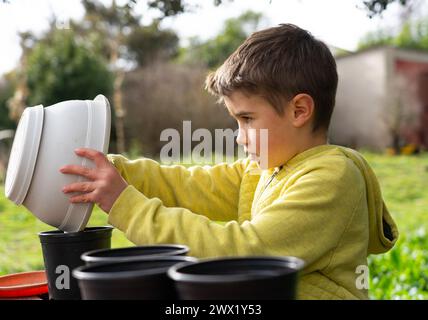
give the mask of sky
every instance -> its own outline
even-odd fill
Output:
[[[221,31],[224,21],[229,18],[237,17],[248,9],[262,13],[265,18],[260,28],[274,26],[280,23],[293,23],[309,31],[314,35],[330,45],[352,51],[356,49],[358,42],[366,33],[382,27],[395,25],[399,18],[399,5],[394,5],[380,18],[368,19],[366,12],[362,7],[362,0],[224,0],[224,4],[218,7],[213,6],[213,0],[186,0],[189,4],[196,8],[189,12],[164,20],[161,26],[171,28],[180,36],[183,46],[189,37],[197,36],[203,39],[211,38]],[[18,32],[31,30],[37,34],[47,29],[49,16],[56,15],[59,21],[64,21],[64,26],[69,18],[78,19],[83,15],[83,8],[79,0],[9,0],[6,4],[0,2],[0,75],[12,69],[17,65],[21,53],[19,42]],[[145,0],[139,0],[137,8],[138,12],[142,14],[142,24],[149,24],[155,14],[148,12]],[[107,4],[112,0],[100,0]]]

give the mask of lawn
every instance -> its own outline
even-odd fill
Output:
[[[384,198],[391,213],[397,222],[400,232],[400,238],[395,248],[387,254],[370,257],[369,261],[371,274],[370,289],[371,298],[378,299],[428,299],[428,154],[413,156],[389,156],[364,152],[365,156],[373,168],[380,181]],[[43,269],[43,262],[37,232],[53,229],[35,218],[25,208],[16,206],[3,197],[4,189],[0,186],[0,275],[16,272]],[[98,226],[107,224],[107,216],[99,208],[95,208],[88,225]],[[112,247],[119,247],[132,245],[123,235],[120,231],[113,231]]]
[[[395,248],[387,254],[371,257],[369,261],[370,265],[371,279],[370,285],[372,298],[383,299],[428,299],[428,172],[428,154],[413,156],[389,156],[365,153],[365,157],[371,165],[379,179],[386,204],[397,223],[400,233],[400,238]]]

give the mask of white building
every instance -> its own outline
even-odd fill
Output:
[[[376,150],[381,150],[394,145],[401,145],[414,144],[428,150],[428,52],[415,50],[399,49],[392,47],[377,47],[358,52],[336,57],[339,79],[335,110],[333,114],[330,130],[330,142],[357,148],[368,148]]]

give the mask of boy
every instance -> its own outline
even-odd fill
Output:
[[[108,160],[102,153],[86,149],[76,150],[77,154],[95,161],[96,169],[90,169],[77,166],[65,166],[60,170],[64,173],[85,176],[89,181],[66,186],[64,192],[81,192],[71,198],[70,202],[95,202],[109,215],[109,223],[121,230],[136,244],[178,243],[190,246],[192,256],[199,257],[250,255],[282,255],[297,256],[306,262],[299,286],[298,297],[304,299],[364,299],[368,297],[364,282],[358,282],[361,270],[367,267],[367,254],[385,252],[392,248],[398,237],[398,231],[384,204],[376,177],[363,158],[353,150],[327,144],[327,132],[334,104],[338,78],[335,62],[327,46],[305,31],[293,25],[285,24],[252,34],[225,62],[218,70],[207,77],[207,89],[220,97],[239,125],[238,143],[251,153],[249,158],[230,164],[221,164],[210,167],[163,166],[150,159],[129,160],[119,155],[110,155]],[[260,174],[254,174],[254,168],[261,164],[260,129],[268,129],[267,160]],[[255,137],[249,134],[251,128],[257,131]]]

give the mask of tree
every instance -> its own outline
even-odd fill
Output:
[[[45,106],[65,100],[74,99],[78,97],[82,99],[93,99],[97,94],[102,93],[106,95],[110,95],[112,90],[112,75],[103,60],[86,48],[84,44],[77,42],[71,30],[56,30],[48,40],[38,42],[28,57],[27,68],[27,82],[29,91],[28,104],[33,105],[43,103]]]
[[[375,16],[380,15],[393,3],[399,3],[401,6],[406,7],[411,9],[412,5],[421,0],[361,0],[364,8],[365,8],[369,17],[371,18]],[[165,16],[172,15],[182,12],[186,11],[188,7],[188,2],[184,0],[150,0],[149,3],[151,7],[157,8],[164,13]],[[225,2],[225,0],[213,0],[214,4],[218,6]],[[134,3],[138,0],[129,0],[130,3]],[[266,3],[268,4],[273,0],[266,0]],[[228,0],[230,2],[234,0]]]
[[[405,6],[408,0],[370,0],[368,1],[363,1],[363,5],[364,7],[367,11],[368,16],[371,18],[377,15],[379,15],[383,13],[391,3],[395,2],[399,2],[401,5]]]
[[[370,32],[363,36],[359,41],[357,46],[359,51],[374,47],[388,45],[393,45],[394,40],[394,36],[390,30],[379,29],[381,30],[373,31],[375,32]]]
[[[84,22],[80,28],[80,32],[88,34],[95,38],[98,45],[109,61],[110,67],[114,74],[113,101],[115,120],[115,127],[117,142],[117,152],[121,153],[125,152],[125,126],[124,122],[126,111],[122,101],[122,87],[125,71],[120,62],[131,57],[141,65],[160,57],[169,57],[175,54],[178,43],[178,37],[171,31],[160,31],[159,26],[159,20],[155,20],[151,26],[145,27],[140,25],[140,15],[135,12],[136,0],[131,0],[120,6],[113,0],[109,7],[96,0],[82,0],[85,11]],[[150,8],[161,12],[161,18],[181,13],[185,10],[184,2],[180,0],[149,0],[148,4]]]
[[[175,54],[177,50],[178,39],[172,31],[161,32],[158,27],[160,23],[156,22],[150,27],[141,27],[140,22],[141,16],[134,11],[137,0],[129,0],[120,5],[113,0],[109,7],[96,0],[81,0],[85,10],[85,15],[83,21],[75,22],[71,21],[70,24],[75,36],[85,41],[87,49],[101,55],[109,62],[110,68],[114,75],[113,94],[112,100],[115,132],[117,140],[117,152],[125,152],[124,121],[125,109],[122,105],[122,95],[121,88],[124,76],[123,61],[131,58],[139,63],[143,63],[159,57],[168,57]],[[23,50],[19,71],[21,72],[14,97],[10,101],[9,105],[12,111],[19,116],[26,104],[28,92],[26,84],[26,62],[28,53],[33,49],[22,46]],[[150,9],[160,13],[159,20],[167,16],[171,16],[183,12],[189,8],[188,4],[180,0],[149,0],[147,3]],[[50,29],[46,34],[44,40],[48,40],[50,36],[55,30],[55,16],[50,23]],[[156,45],[150,44],[139,40],[155,41]],[[7,5],[12,1],[2,1]],[[150,50],[141,50],[142,47]],[[38,95],[32,95],[32,99]]]
[[[140,67],[141,67],[159,60],[168,60],[175,57],[178,53],[178,49],[179,37],[171,30],[161,30],[159,26],[160,20],[155,20],[150,26],[139,26],[133,29],[127,37],[126,42],[129,57],[137,62]]]
[[[13,80],[11,78],[15,75],[11,74],[7,74],[5,78],[0,79],[0,130],[9,129],[13,129],[16,127],[16,123],[8,116],[9,112],[8,111],[7,101],[12,97],[15,90],[15,85]]]
[[[414,49],[428,50],[428,24],[425,18],[421,20],[411,21],[406,21],[402,26],[399,32],[396,34],[391,30],[384,29],[369,33],[360,41],[358,46],[359,50],[375,46],[385,45],[389,45],[401,48]]]
[[[198,38],[194,38],[188,48],[182,49],[181,55],[180,59],[185,62],[189,62],[200,61],[210,68],[214,68],[224,62],[231,53],[248,37],[250,33],[256,30],[263,16],[261,13],[256,13],[252,11],[247,11],[237,18],[233,18],[226,20],[223,30],[215,37],[204,42],[200,41]]]
[[[124,77],[124,71],[119,64],[120,59],[123,54],[123,47],[126,36],[126,30],[138,25],[140,17],[133,12],[136,1],[130,1],[122,5],[117,5],[115,0],[112,1],[111,6],[105,6],[97,0],[81,0],[85,9],[84,24],[87,30],[95,30],[102,41],[101,44],[105,49],[105,54],[109,62],[110,68],[114,75],[113,94],[113,104],[115,119],[115,127],[117,143],[117,151],[121,153],[125,152],[125,132],[124,125],[125,109],[122,104],[122,93],[121,88]]]
[[[154,8],[158,10],[162,13],[163,17],[170,16],[185,12],[189,8],[189,4],[184,0],[149,0],[148,4],[150,8]],[[362,0],[364,8],[366,9],[370,18],[383,13],[387,9],[389,5],[395,2],[399,3],[403,6],[409,5],[410,3],[410,7],[412,3],[419,0]],[[129,8],[133,6],[139,1],[137,0],[128,0],[126,4]],[[217,6],[221,5],[226,0],[213,0],[213,3]],[[1,0],[1,2],[6,3],[10,3],[11,0]],[[270,3],[273,0],[265,0]],[[234,0],[228,0],[230,2]]]

